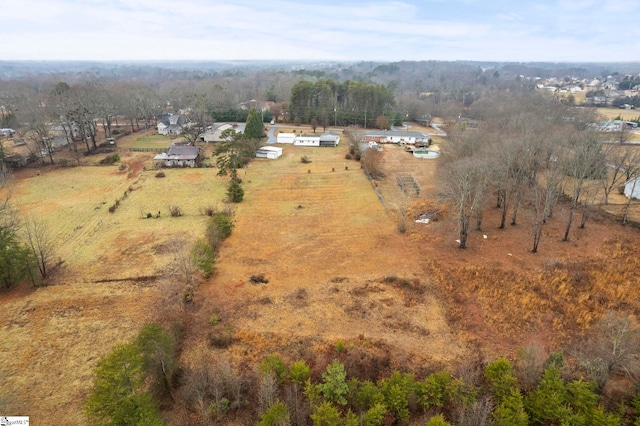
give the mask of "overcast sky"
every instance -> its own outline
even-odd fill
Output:
[[[295,60],[431,60],[544,61],[599,62],[640,61],[640,0],[384,0],[380,1],[340,0],[309,1],[301,0],[50,0],[0,0],[0,8],[3,18],[0,27],[0,60],[230,60],[234,59]]]

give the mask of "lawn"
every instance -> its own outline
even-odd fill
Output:
[[[136,133],[118,140],[118,145],[127,148],[165,148],[169,147],[174,139],[170,136],[162,135],[158,134],[154,131],[150,131],[140,134],[141,133]]]
[[[611,120],[620,117],[625,120],[636,120],[640,115],[640,111],[634,110],[629,110],[617,108],[596,108],[597,114],[601,116],[605,119]]]

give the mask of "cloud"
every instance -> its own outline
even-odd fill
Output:
[[[595,61],[632,60],[630,52],[638,51],[640,30],[635,23],[634,15],[640,8],[633,0],[548,0],[518,3],[501,0],[403,0],[329,0],[314,3],[277,0],[271,2],[190,0],[179,2],[171,0],[30,0],[27,8],[23,0],[5,0],[3,15],[13,17],[4,22],[0,32],[4,42],[0,46],[0,59],[76,59],[97,60],[166,59],[296,59],[397,60],[428,59],[535,60],[572,60]],[[622,31],[625,43],[619,43]]]

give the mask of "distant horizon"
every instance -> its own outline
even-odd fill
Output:
[[[640,13],[640,4],[629,0],[546,0],[515,2],[504,0],[330,0],[302,4],[288,0],[276,0],[266,3],[258,3],[247,0],[226,1],[190,0],[179,3],[163,0],[6,0],[2,11],[6,18],[1,28],[0,58],[7,61],[78,61],[101,62],[158,61],[328,61],[350,62],[449,61],[467,61],[509,63],[631,63],[640,49],[640,31],[635,20]]]
[[[243,62],[250,63],[254,62],[261,63],[288,63],[321,64],[326,62],[328,64],[347,64],[370,63],[411,63],[432,62],[453,63],[457,62],[468,63],[509,64],[525,64],[582,65],[617,65],[615,64],[627,65],[640,64],[640,60],[618,61],[549,61],[551,60],[529,61],[483,60],[455,59],[449,60],[427,59],[411,59],[389,60],[382,59],[350,60],[318,59],[0,59],[0,63],[32,63],[36,62],[63,63],[167,63],[234,63]]]

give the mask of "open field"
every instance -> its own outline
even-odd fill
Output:
[[[634,120],[640,116],[640,111],[636,110],[629,110],[617,108],[596,108],[597,114],[601,116],[605,119],[611,120],[620,116],[624,120]]]
[[[226,178],[218,177],[214,168],[164,170],[166,177],[157,177],[150,156],[127,152],[135,134],[119,140],[118,151],[124,165],[26,169],[17,174],[12,200],[18,211],[38,216],[48,223],[57,244],[56,256],[65,261],[55,274],[53,285],[35,290],[20,288],[1,295],[0,397],[7,412],[29,414],[34,424],[54,424],[51,412],[73,424],[86,424],[81,411],[97,360],[115,344],[133,337],[144,323],[178,315],[184,320],[186,338],[180,362],[193,364],[204,347],[210,359],[218,356],[253,366],[270,353],[278,352],[286,362],[305,356],[317,373],[338,341],[362,354],[381,353],[388,358],[388,368],[410,368],[427,371],[458,365],[466,360],[514,355],[521,346],[535,338],[549,349],[561,348],[571,338],[584,332],[609,309],[640,314],[638,242],[638,229],[623,227],[599,213],[584,229],[573,228],[570,243],[560,242],[566,212],[562,205],[545,229],[539,255],[529,253],[530,230],[524,213],[519,225],[497,231],[498,209],[487,209],[482,232],[472,233],[467,250],[457,250],[455,229],[438,199],[438,160],[417,160],[397,145],[384,146],[384,178],[372,185],[354,160],[344,160],[348,149],[346,141],[336,148],[284,147],[284,155],[277,160],[256,159],[238,173],[244,184],[245,200],[236,206],[234,234],[222,244],[215,275],[198,286],[192,309],[182,310],[176,301],[181,278],[174,274],[172,244],[177,241],[189,245],[204,234],[206,219],[199,211],[208,206],[224,207]],[[399,193],[396,174],[409,172],[420,185],[420,195],[409,201],[407,234],[397,233]],[[206,344],[213,313],[233,332],[234,342],[229,349],[211,349]],[[436,221],[427,225],[412,222],[418,213],[437,211]],[[179,205],[185,215],[176,218],[168,217],[168,206]],[[268,284],[250,284],[249,277],[262,273]],[[625,199],[615,195],[611,209],[619,209]],[[114,214],[107,210],[120,199]],[[312,162],[301,164],[303,154]],[[161,217],[146,219],[146,212]],[[637,204],[633,216],[640,218]]]

